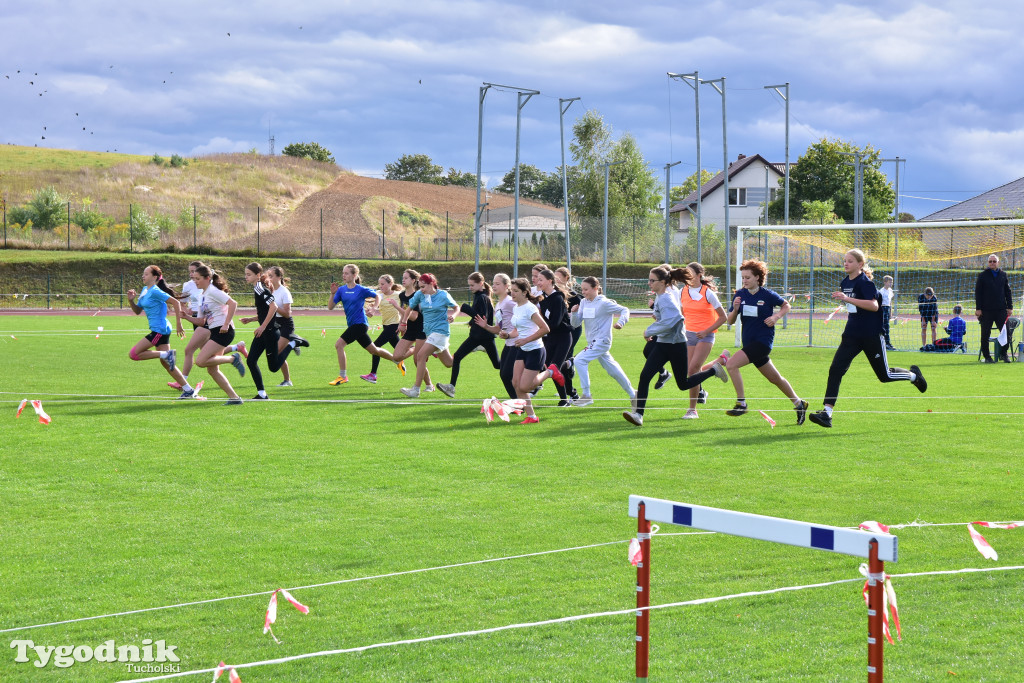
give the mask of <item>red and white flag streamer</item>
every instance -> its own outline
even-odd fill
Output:
[[[28,399],[23,399],[20,403],[16,413],[16,418],[20,417],[21,414],[28,403]]]
[[[42,409],[42,402],[39,400],[32,400],[31,404],[39,419],[39,422],[43,424],[50,424],[52,418]]]
[[[638,538],[633,538],[630,542],[628,552],[628,557],[631,564],[637,567],[642,558],[642,550]]]
[[[215,671],[213,681],[216,682],[227,669],[229,677],[229,683],[242,683],[241,679],[237,672],[233,667],[229,667],[222,660]]]
[[[759,410],[760,415],[770,424],[771,428],[773,428],[776,426],[776,422],[763,410]]]
[[[883,628],[883,634],[890,644],[894,644],[889,625],[889,616],[891,611],[892,622],[896,629],[898,640],[902,640],[897,601],[890,575],[883,573],[883,608],[882,612]],[[869,591],[870,575],[867,563],[860,565],[859,569],[861,574],[869,578],[865,582],[862,593],[866,605],[870,606],[869,599]]]
[[[326,337],[326,328],[323,328],[321,332],[321,337],[324,338]]]
[[[834,310],[830,313],[824,321],[824,323],[828,323],[834,316],[845,308],[845,304],[839,306]]]
[[[520,415],[524,409],[527,402],[523,399],[510,399],[502,402],[501,404],[506,413]]]
[[[283,588],[276,590],[272,593],[265,617],[264,630],[264,634],[270,633],[276,642],[280,645],[280,642],[273,633],[271,627],[275,623],[277,616],[277,594],[279,593],[300,612],[304,614],[309,614],[309,608],[299,602]]]
[[[876,521],[866,521],[859,524],[859,529],[871,532],[889,534],[889,526],[880,523]]]
[[[525,408],[525,400],[521,399],[511,399],[502,401],[493,396],[483,401],[480,412],[485,415],[488,422],[492,422],[496,416],[504,422],[509,422],[511,414],[520,415]]]
[[[1013,529],[1018,527],[1024,525],[1024,522],[1016,522],[1008,524],[1001,524],[982,521],[976,521],[966,525],[967,526],[971,539],[978,550],[986,559],[990,559],[994,561],[998,560],[998,554],[982,535],[976,530],[973,525],[977,525],[989,528],[1006,529]]]

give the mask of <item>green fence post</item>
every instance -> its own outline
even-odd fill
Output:
[[[70,200],[67,204],[67,250],[71,251],[70,250],[70,213],[71,205]]]
[[[47,273],[47,310],[51,309],[50,308],[51,286],[51,277],[49,273]]]
[[[123,271],[120,275],[120,291],[119,308],[124,309],[124,276]]]

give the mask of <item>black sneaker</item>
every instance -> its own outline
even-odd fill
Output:
[[[657,390],[661,389],[665,384],[672,376],[670,372],[663,370],[659,375],[654,388]]]
[[[708,394],[704,389],[700,389],[698,394],[697,401],[698,404],[707,404]]]
[[[832,418],[824,410],[809,414],[808,418],[814,423],[822,427],[828,428],[832,428]]]
[[[575,405],[572,401],[565,399],[560,399],[557,405],[559,407],[575,407]]]
[[[569,393],[569,398],[570,398],[575,401],[575,400],[579,400],[580,397],[577,390],[574,387]]]
[[[560,370],[564,377],[568,379],[571,379],[575,377],[574,358],[567,358],[561,365]]]
[[[727,410],[726,414],[730,416],[742,416],[748,412],[748,408],[745,403],[737,402],[732,409]]]
[[[795,408],[797,415],[797,425],[799,426],[803,424],[807,415],[807,412],[809,405],[808,401],[802,400],[799,406]]]
[[[290,341],[296,342],[296,347],[307,347],[310,345],[308,340],[297,335],[290,335]]]
[[[923,376],[919,367],[915,365],[911,365],[909,370],[916,375],[916,379],[911,383],[922,393],[926,392],[927,388],[927,381]]]
[[[267,396],[262,396],[258,394],[251,399],[249,400],[267,400],[270,398]]]
[[[243,400],[239,397],[234,397],[236,398],[231,398],[226,401],[223,405],[243,405]]]

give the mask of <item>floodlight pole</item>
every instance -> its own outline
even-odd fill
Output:
[[[603,250],[602,286],[607,287],[608,242],[609,192],[609,185],[610,167],[624,163],[625,160],[616,162],[607,162],[603,164],[605,171],[604,213]]]
[[[895,162],[896,167],[895,176],[895,194],[894,217],[893,222],[897,224],[900,222],[899,217],[899,173],[900,163],[907,161],[897,156],[892,159],[880,159],[879,162]],[[899,260],[899,228],[895,228],[895,243],[894,247],[895,251],[893,260],[894,264],[893,286],[894,290],[898,290]]]
[[[518,277],[519,229],[520,172],[520,149],[521,127],[521,112],[526,103],[535,95],[540,94],[537,90],[518,90],[517,96],[516,134],[515,153],[515,180],[514,203],[514,230],[515,236],[513,270],[513,278]]]
[[[729,223],[729,162],[727,146],[726,84],[725,76],[717,79],[700,80],[700,84],[709,84],[722,96],[723,158],[723,182],[724,198],[725,260],[726,281],[728,285],[731,268],[731,235]],[[741,283],[738,269],[735,278],[735,285],[734,290],[740,289]]]
[[[579,97],[572,98],[559,98],[560,120],[560,145],[562,165],[562,175],[565,240],[566,267],[571,271],[570,227],[569,222],[569,213],[567,195],[567,170],[565,156],[564,127],[564,115],[568,110],[572,103],[580,99]]]
[[[784,186],[784,217],[783,224],[789,226],[790,150],[790,100],[789,93],[791,88],[788,82],[784,84],[764,86],[764,88],[774,90],[785,101],[785,163]],[[789,251],[789,237],[784,237],[784,246],[783,290],[788,293],[789,289],[788,283]],[[788,320],[788,315],[783,318],[783,329],[787,328]],[[784,87],[785,93],[781,92]]]
[[[699,71],[688,74],[667,73],[669,78],[681,80],[693,88],[695,96],[696,157],[697,174],[696,207],[697,233],[697,261],[702,263],[702,221],[701,206],[702,182],[700,123],[699,86],[700,82]]]
[[[671,234],[670,221],[670,192],[671,188],[670,175],[672,167],[681,163],[681,161],[670,163],[665,164],[666,177],[665,182],[665,255],[664,263],[670,263],[670,239]]]
[[[482,139],[484,102],[487,91],[492,85],[486,83],[480,87],[479,94],[478,117],[478,140],[477,163],[476,201],[475,222],[475,270],[479,272],[480,254],[480,242],[481,224],[480,220],[482,211],[481,196],[482,166]]]

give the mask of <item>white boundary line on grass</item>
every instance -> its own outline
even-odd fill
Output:
[[[754,591],[655,605],[644,608],[633,607],[626,609],[599,612],[502,626],[394,641],[390,641],[343,649],[327,650],[241,664],[228,664],[231,668],[239,669],[285,663],[305,659],[348,653],[363,652],[374,649],[458,638],[547,625],[571,622],[610,616],[635,615],[640,609],[654,610],[705,604],[746,597],[754,597],[815,588],[828,587],[848,583],[862,582],[864,578],[856,578]],[[1009,566],[990,568],[971,568],[914,573],[899,575],[890,575],[892,579],[967,573],[1021,570],[1024,566]],[[124,679],[119,683],[137,683],[213,673],[217,667],[135,679]]]

